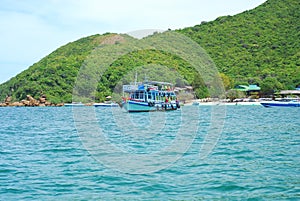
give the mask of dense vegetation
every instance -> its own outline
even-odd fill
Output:
[[[199,25],[180,30],[178,31],[190,37],[202,46],[212,58],[220,71],[229,77],[233,85],[238,84],[257,84],[261,86],[263,91],[267,94],[270,89],[276,90],[285,89],[293,89],[300,84],[300,26],[299,22],[300,16],[300,1],[296,0],[269,0],[253,10],[247,11],[237,15],[220,17],[211,22],[203,22]]]
[[[96,35],[84,38],[61,47],[30,67],[24,71],[0,86],[0,90],[1,100],[3,100],[6,95],[12,95],[13,100],[20,100],[25,99],[28,93],[37,99],[41,94],[46,94],[47,98],[53,102],[57,103],[66,101],[70,102],[72,99],[72,95],[73,85],[76,79],[79,69],[86,58],[96,46],[97,47],[108,34],[102,35]]]
[[[203,47],[214,61],[224,82],[226,90],[237,84],[258,84],[264,93],[268,94],[281,89],[293,89],[300,84],[300,32],[299,15],[300,4],[299,0],[268,0],[267,2],[252,10],[233,16],[220,17],[211,22],[203,22],[199,25],[176,31],[189,37]],[[4,99],[7,94],[12,95],[13,100],[20,100],[25,98],[28,93],[36,98],[43,92],[51,102],[72,102],[73,87],[80,69],[93,50],[98,47],[106,38],[114,34],[103,34],[90,36],[68,44],[58,49],[7,82],[0,85],[0,100]],[[204,97],[209,95],[201,78],[187,62],[171,54],[153,49],[142,51],[134,51],[116,60],[104,73],[97,87],[97,91],[94,95],[96,100],[103,100],[115,90],[120,90],[118,84],[122,78],[125,84],[134,77],[135,72],[143,77],[162,79],[175,83],[179,86],[187,84],[195,87],[197,97]],[[151,70],[139,66],[151,66]]]
[[[114,91],[114,95],[122,93],[122,84],[129,84],[135,80],[135,76],[137,75],[137,81],[154,80],[172,83],[179,87],[183,87],[187,85],[192,85],[196,90],[196,94],[200,97],[207,97],[209,94],[203,80],[197,71],[190,66],[187,62],[171,54],[151,49],[149,50],[144,50],[132,52],[125,56],[120,58],[110,66],[110,68],[105,71],[97,87],[96,101],[101,101],[105,100],[105,97],[111,95]]]
[[[205,84],[211,85],[210,90],[214,86],[207,81],[205,83],[200,74],[192,65],[182,58],[167,51],[154,48],[152,42],[168,46],[170,42],[174,43],[173,39],[168,38],[172,35],[179,36],[173,32],[169,32],[164,34],[155,34],[142,41],[142,42],[126,35],[112,36],[109,40],[113,43],[108,45],[102,45],[95,49],[89,57],[84,63],[77,78],[76,84],[74,88],[73,98],[77,101],[87,102],[96,101],[104,101],[106,97],[112,95],[119,101],[122,94],[122,84],[129,84],[134,81],[136,76],[138,82],[149,80],[163,81],[172,83],[180,87],[187,85],[191,85],[196,89],[195,92],[199,97],[206,97],[210,95]],[[191,57],[188,53],[187,60]]]

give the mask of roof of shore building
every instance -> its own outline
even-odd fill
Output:
[[[237,90],[242,91],[260,91],[261,89],[259,86],[255,85],[247,85],[249,86],[245,85],[238,85],[234,88]]]

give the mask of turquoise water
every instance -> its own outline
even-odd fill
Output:
[[[160,153],[163,148],[172,145],[180,128],[177,123],[182,121],[183,114],[190,114],[187,120],[190,124],[198,119],[198,125],[192,143],[183,154],[174,161],[166,166],[160,166],[164,161],[151,162],[151,168],[157,164],[157,171],[147,172],[147,166],[141,168],[139,173],[135,172],[129,173],[126,164],[132,162],[130,155],[122,161],[125,165],[118,168],[100,160],[115,157],[105,157],[106,152],[96,153],[90,152],[85,143],[85,138],[76,131],[81,127],[74,121],[72,108],[0,108],[0,200],[300,200],[300,108],[264,108],[260,106],[226,106],[226,115],[219,123],[224,124],[221,132],[211,153],[205,158],[198,157],[206,135],[212,125],[211,107],[200,107],[198,116],[193,113],[198,108],[193,106],[184,106],[181,111],[151,114],[139,113],[140,114],[115,113],[109,109],[96,109],[95,115],[106,139],[121,150],[117,155],[126,152],[130,154],[143,154]],[[126,131],[122,131],[116,116],[124,114],[124,122],[131,122]],[[151,115],[161,115],[153,117],[165,119],[157,128],[150,124]],[[85,111],[83,108],[80,122],[86,126],[91,122],[85,122]],[[166,152],[166,159],[177,156],[176,153]],[[131,130],[136,135],[129,135]],[[94,142],[98,142],[97,136]]]

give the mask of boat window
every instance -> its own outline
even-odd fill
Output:
[[[141,91],[139,94],[139,99],[144,99],[144,93]]]
[[[153,91],[151,92],[152,98],[154,101],[155,99],[155,92]]]

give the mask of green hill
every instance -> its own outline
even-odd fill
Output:
[[[211,22],[203,22],[199,25],[179,30],[179,32],[189,36],[203,47],[213,59],[219,70],[231,78],[234,84],[259,84],[266,93],[269,88],[278,89],[284,88],[291,89],[300,84],[300,25],[299,21],[300,17],[300,1],[296,0],[269,0],[253,10],[247,11],[237,15],[220,17]]]
[[[25,99],[27,94],[29,94],[38,99],[41,93],[46,94],[48,99],[55,103],[67,101],[70,102],[72,99],[72,95],[73,85],[76,79],[79,70],[82,64],[91,51],[99,45],[109,34],[105,34],[103,35],[95,35],[80,39],[77,41],[69,43],[59,48],[47,56],[31,66],[29,68],[8,81],[0,85],[1,101],[7,94],[11,94],[14,100],[20,100]]]
[[[189,37],[203,47],[215,62],[220,72],[231,81],[225,87],[233,86],[237,84],[258,84],[266,94],[283,88],[291,89],[300,84],[300,45],[299,41],[300,35],[299,15],[300,4],[299,0],[268,0],[267,2],[252,10],[233,16],[220,17],[211,22],[203,22],[199,25],[176,31]],[[36,98],[43,92],[51,102],[71,102],[73,89],[79,70],[92,51],[96,48],[108,37],[112,36],[112,34],[90,36],[68,44],[59,48],[15,77],[0,85],[0,101],[9,93],[14,100],[22,100],[29,94]],[[202,80],[199,80],[197,74],[186,61],[164,52],[155,50],[135,51],[116,60],[104,74],[97,88],[98,92],[94,94],[96,100],[104,100],[106,96],[111,95],[118,81],[137,66],[153,64],[153,72],[163,72],[167,70],[159,67],[161,65],[169,67],[178,72],[167,78],[176,84],[190,84],[194,86],[199,97],[208,95]],[[146,73],[137,68],[139,74]],[[148,70],[147,76],[152,76]]]

